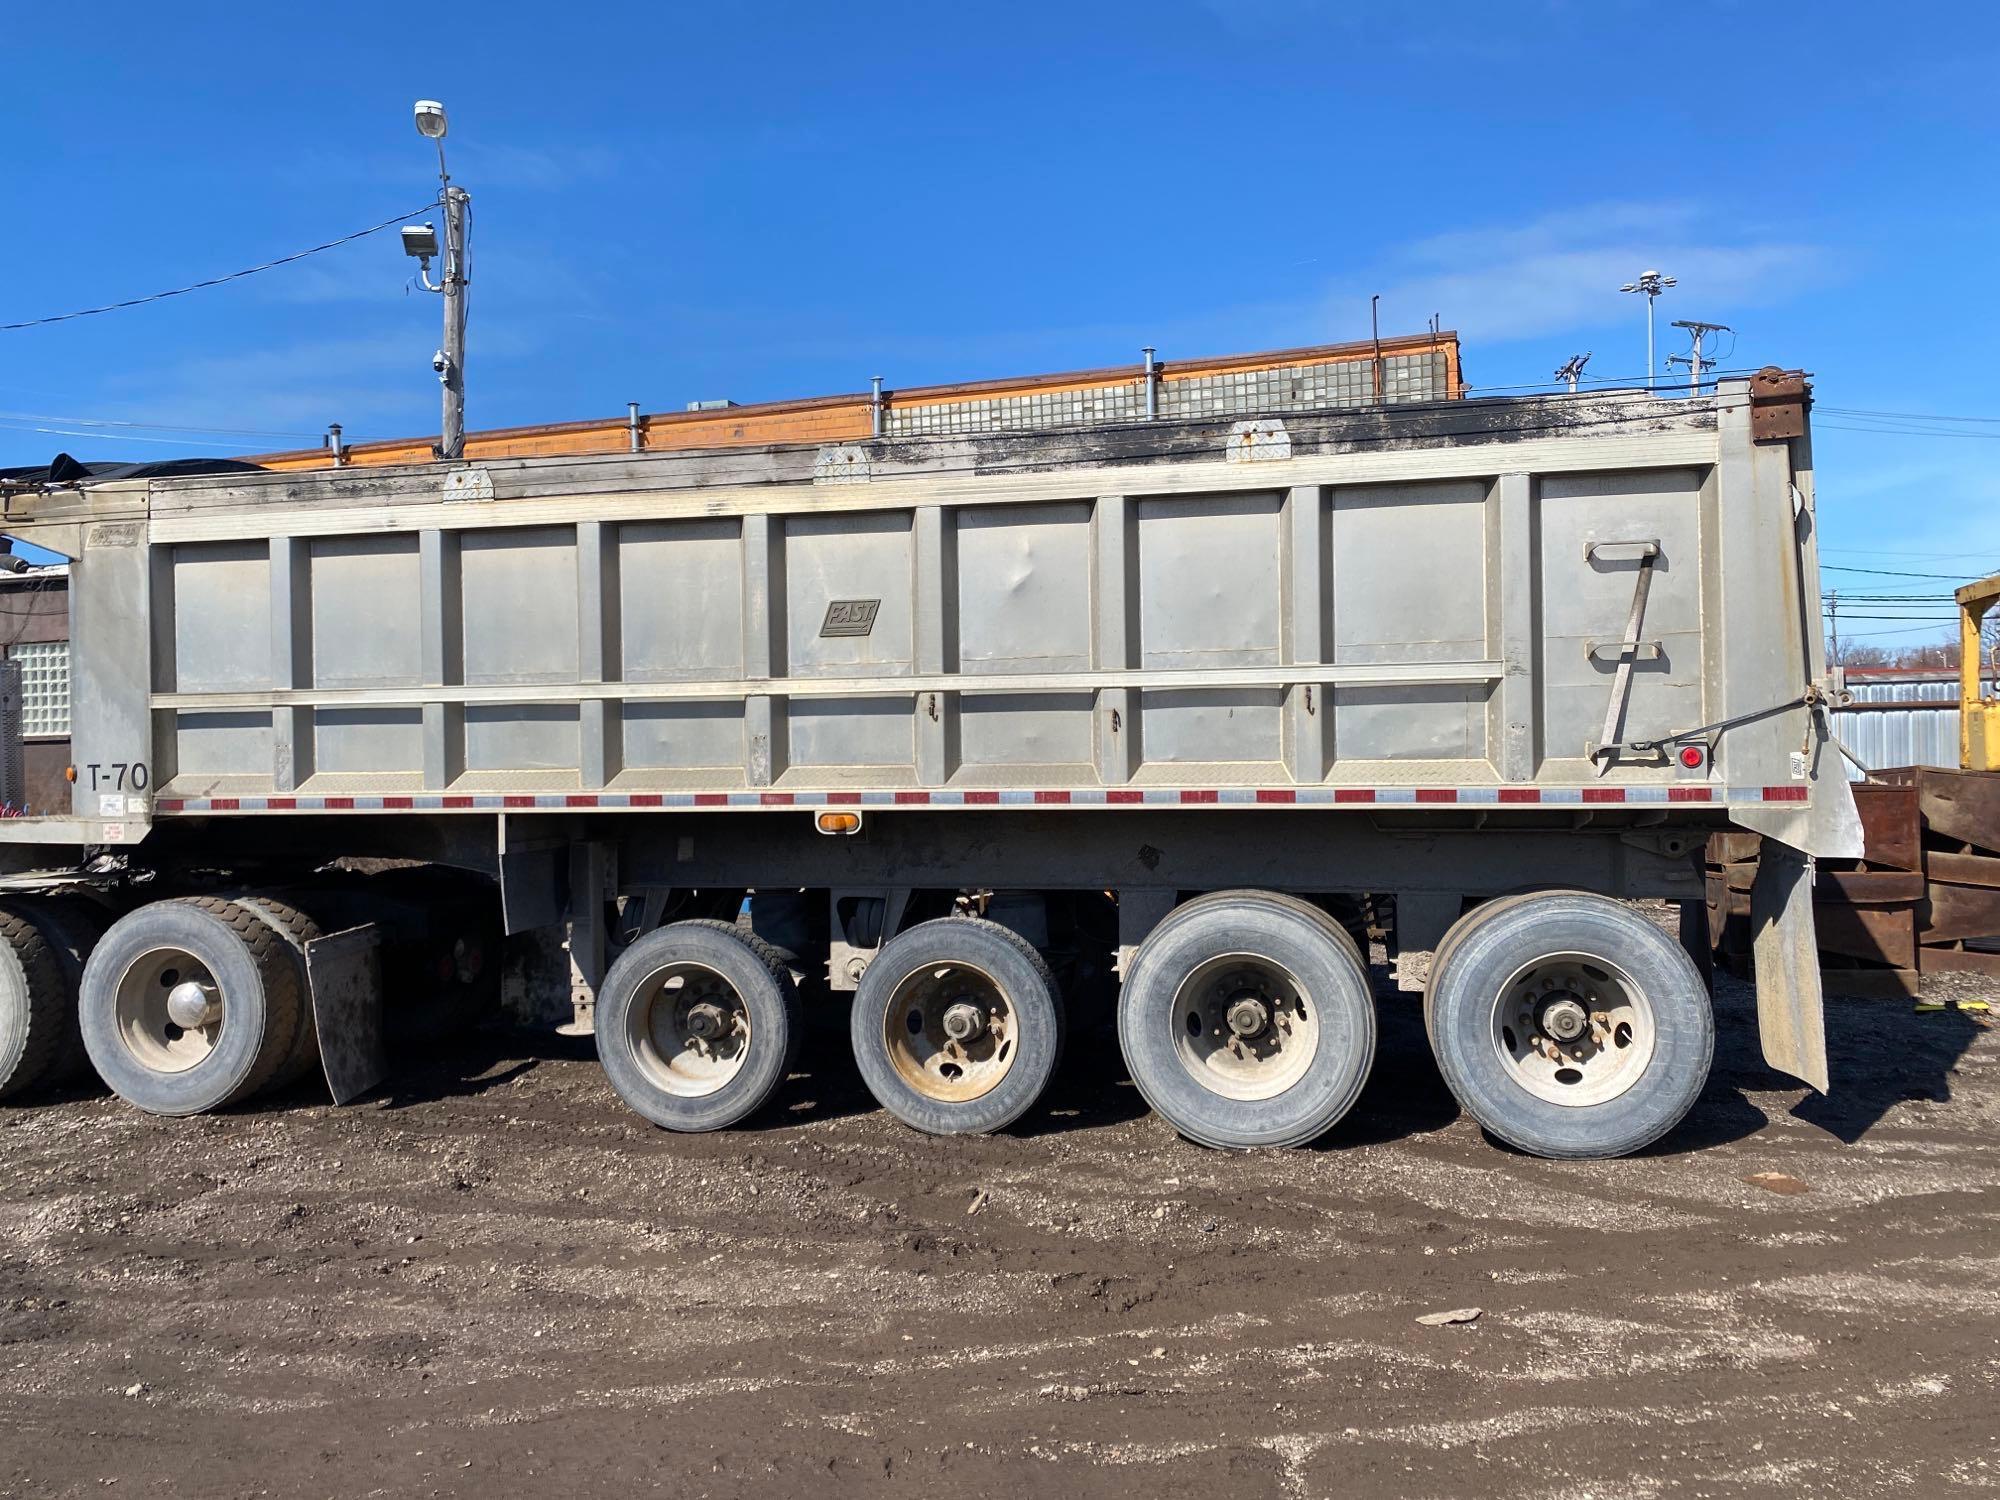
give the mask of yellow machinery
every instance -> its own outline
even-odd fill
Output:
[[[1961,742],[1961,769],[1988,771],[2000,770],[2000,702],[1983,694],[1982,628],[1987,611],[2000,601],[2000,574],[1958,588],[1954,594],[1960,612]]]

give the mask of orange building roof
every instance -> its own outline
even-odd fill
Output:
[[[870,437],[874,419],[872,394],[865,392],[704,410],[642,414],[637,418],[638,451],[649,451],[845,441]],[[1156,366],[1163,389],[1177,381],[1293,367],[1350,364],[1435,353],[1444,358],[1444,394],[1455,398],[1464,392],[1456,333],[1441,332],[1248,354],[1166,362]],[[917,407],[933,407],[1126,386],[1142,376],[1142,366],[1132,365],[884,391],[885,417]],[[630,418],[621,417],[468,432],[465,444],[466,459],[572,455],[624,451],[634,447]],[[429,462],[435,457],[434,437],[351,443],[341,449],[346,465],[383,466]],[[304,470],[334,466],[334,453],[324,447],[260,455],[247,460],[275,470]]]

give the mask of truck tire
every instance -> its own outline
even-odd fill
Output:
[[[916,1129],[936,1135],[992,1133],[1013,1124],[1040,1098],[1061,1059],[1065,1024],[1064,1009],[1053,972],[1035,947],[1012,929],[982,918],[944,917],[911,926],[884,945],[859,982],[850,1013],[850,1037],[858,1069],[871,1093],[891,1114]]]
[[[111,925],[84,967],[79,1009],[83,1041],[98,1074],[122,1099],[151,1114],[185,1116],[220,1109],[248,1098],[271,1082],[293,1046],[303,995],[283,938],[265,919],[239,904],[205,896],[158,902],[140,908]]]
[[[1205,1145],[1233,1149],[1299,1145],[1319,1137],[1351,1109],[1373,1066],[1377,1023],[1370,977],[1350,934],[1329,914],[1296,898],[1258,891],[1227,891],[1198,898],[1172,911],[1135,952],[1118,1004],[1119,1043],[1134,1081],[1150,1106],[1185,1136]]]
[[[295,971],[301,999],[297,1026],[285,1056],[271,1082],[272,1088],[285,1088],[320,1066],[319,1043],[305,961],[305,945],[322,935],[316,920],[298,909],[269,895],[238,895],[233,901],[263,918],[280,934]]]
[[[0,908],[0,1099],[10,1098],[56,1079],[63,1056],[66,1034],[75,1027],[73,993],[65,982],[56,953],[36,926],[15,909]]]
[[[30,924],[54,953],[61,976],[60,1033],[55,1056],[41,1079],[43,1086],[64,1084],[90,1072],[89,1061],[82,1042],[78,1018],[78,1000],[83,964],[111,921],[111,912],[86,897],[26,897],[8,901],[3,909]]]
[[[1169,916],[1178,917],[1198,911],[1212,904],[1226,905],[1244,902],[1258,902],[1293,911],[1319,925],[1331,936],[1348,947],[1357,962],[1366,967],[1365,925],[1358,936],[1354,925],[1316,903],[1288,893],[1251,889],[1232,889],[1206,893],[1192,898],[1173,909]]]
[[[1555,1158],[1593,1158],[1626,1155],[1657,1141],[1683,1119],[1705,1085],[1713,1056],[1714,1020],[1706,986],[1678,942],[1645,917],[1613,899],[1582,892],[1548,892],[1497,900],[1465,916],[1440,947],[1424,999],[1427,1027],[1443,1079],[1466,1112],[1494,1137],[1529,1154]]]
[[[1427,1038],[1435,1048],[1432,1014],[1433,980],[1446,964],[1452,951],[1465,935],[1476,930],[1495,915],[1537,894],[1532,892],[1506,895],[1487,900],[1459,917],[1447,931],[1432,954],[1430,968],[1426,978],[1421,1007]]]
[[[615,1091],[634,1110],[665,1129],[688,1132],[712,1131],[737,1124],[765,1106],[791,1070],[802,1028],[798,992],[780,955],[752,934],[727,922],[703,919],[671,923],[639,938],[616,959],[600,987],[594,1014],[598,1059]]]

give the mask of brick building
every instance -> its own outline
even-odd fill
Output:
[[[69,566],[58,564],[0,573],[0,652],[21,666],[23,703],[25,812],[32,814],[68,813],[71,792],[65,774],[70,762]]]

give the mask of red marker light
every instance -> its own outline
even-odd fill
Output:
[[[1701,769],[1706,761],[1706,753],[1703,747],[1692,743],[1681,747],[1678,753],[1678,758],[1682,766],[1691,770]]]

